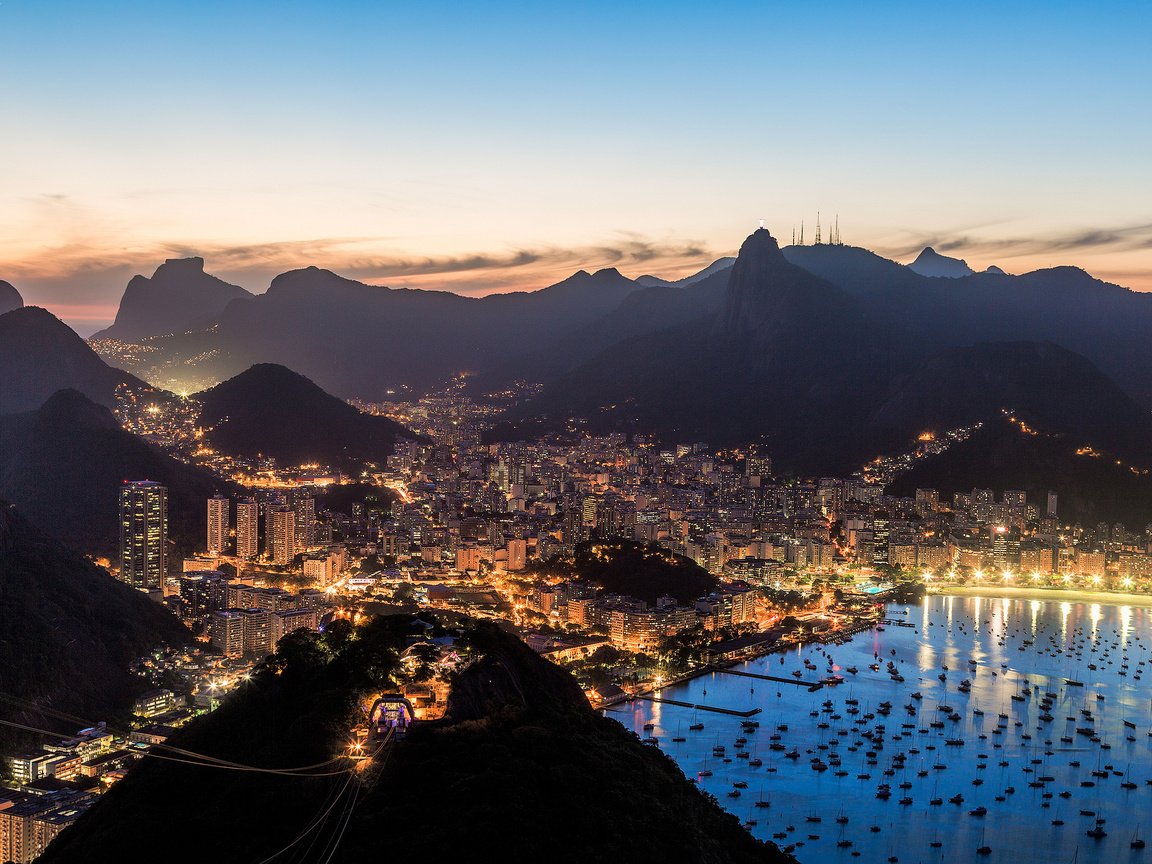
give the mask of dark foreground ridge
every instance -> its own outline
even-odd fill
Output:
[[[130,662],[163,644],[180,645],[189,642],[191,636],[174,616],[139,592],[113,579],[109,574],[36,530],[6,503],[0,501],[0,693],[19,701],[5,703],[4,718],[35,727],[75,731],[76,723],[62,722],[37,709],[53,709],[97,720],[113,721],[149,685],[129,673]],[[26,736],[7,728],[0,730],[0,745],[5,749],[24,743]]]
[[[145,761],[57,840],[41,860],[47,864],[89,861],[92,849],[115,849],[129,861],[163,848],[166,861],[255,862],[285,850],[282,860],[325,860],[362,863],[402,853],[430,861],[463,860],[585,862],[619,858],[634,862],[786,862],[792,859],[744,831],[737,820],[687,781],[671,759],[590,708],[570,675],[542,659],[515,638],[486,623],[466,627],[457,641],[472,661],[456,678],[443,719],[416,725],[383,763],[349,775],[305,777],[222,770],[165,761]],[[407,615],[375,619],[356,631],[340,623],[325,634],[298,633],[286,638],[249,684],[216,712],[187,727],[172,743],[187,749],[259,767],[323,764],[347,746],[347,730],[364,697],[391,685],[400,650],[419,623]],[[316,830],[291,847],[314,820],[321,820]]]

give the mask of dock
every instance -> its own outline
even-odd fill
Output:
[[[659,697],[649,694],[637,694],[634,698],[640,700],[644,700],[662,704],[667,704],[681,707],[746,718],[761,713],[762,709],[758,708],[743,711],[687,702]]]
[[[778,683],[802,686],[806,687],[811,692],[818,690],[825,686],[823,682],[817,681],[815,682],[798,679],[794,677],[781,677],[747,672],[733,669],[716,667],[713,671],[720,673],[768,681]]]
[[[886,625],[914,628],[918,626],[914,623],[904,620],[888,618],[882,618],[879,623]]]

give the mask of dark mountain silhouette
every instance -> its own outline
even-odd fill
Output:
[[[790,247],[784,252],[789,259],[865,302],[871,313],[911,333],[919,334],[925,344],[939,349],[985,341],[1050,341],[1085,356],[1147,408],[1152,408],[1152,344],[1146,335],[1152,331],[1152,295],[1098,280],[1076,267],[1063,267],[1041,270],[1017,276],[986,272],[957,279],[928,278],[862,249],[832,245]]]
[[[496,368],[511,358],[529,355],[552,344],[555,339],[611,312],[638,286],[614,269],[577,273],[556,285],[534,292],[519,292],[472,298],[441,291],[398,289],[366,285],[311,266],[276,276],[266,294],[235,300],[217,317],[214,326],[202,332],[149,339],[149,351],[132,370],[161,380],[171,375],[228,378],[257,363],[276,363],[300,371],[330,393],[376,400],[392,389],[407,388],[422,391],[441,384],[462,372],[485,372]]]
[[[722,257],[695,273],[677,280],[666,280],[656,276],[648,275],[641,276],[635,279],[636,284],[644,287],[671,286],[685,287],[703,280],[719,272],[730,269],[736,260],[734,257]]]
[[[558,337],[532,354],[515,356],[489,372],[477,376],[471,390],[480,394],[500,389],[501,385],[514,379],[526,379],[542,383],[549,382],[594,357],[605,349],[629,339],[688,323],[716,313],[724,302],[731,266],[718,268],[702,279],[640,288],[626,295],[617,307],[591,322]]]
[[[0,280],[0,315],[16,309],[22,308],[24,304],[23,299],[15,287],[6,281]]]
[[[822,370],[815,396],[824,400],[841,384],[847,421],[854,419],[855,383],[880,396],[861,364],[881,365],[982,342],[1049,341],[1085,356],[1142,404],[1152,406],[1152,297],[1096,280],[1076,268],[1055,268],[1014,277],[994,269],[953,278],[929,277],[863,249],[823,244],[785,248],[782,258],[834,286],[788,293],[783,286],[806,277],[777,268],[772,312],[783,324],[781,341],[765,336],[757,348],[742,336],[727,346],[714,331],[716,313],[728,302],[727,287],[736,268],[722,259],[690,278],[673,282],[647,277],[632,282],[613,270],[578,274],[545,290],[475,299],[439,292],[389,289],[365,285],[313,267],[275,278],[267,294],[234,300],[209,329],[153,338],[138,356],[146,377],[170,382],[217,381],[257,363],[272,362],[296,369],[336,396],[378,399],[389,392],[420,393],[466,371],[472,393],[494,392],[519,379],[554,385],[586,364],[601,364],[599,375],[639,378],[653,361],[642,352],[654,350],[731,375],[703,405],[684,404],[684,422],[659,426],[662,432],[694,430],[713,440],[744,433],[769,409],[764,400],[781,399],[773,413],[789,414],[810,395],[802,386],[782,387],[781,376],[810,381]],[[641,408],[627,419],[634,429],[648,422],[655,391],[664,389],[663,402],[675,400],[674,385],[638,380],[600,401],[538,402],[540,407],[572,410],[600,425],[634,393]],[[768,387],[750,415],[745,408],[751,390]],[[681,327],[673,341],[649,337]],[[680,373],[666,363],[660,374],[675,380]],[[957,261],[924,252],[924,261]],[[773,375],[754,375],[753,368],[773,368]],[[847,351],[842,363],[829,355]],[[807,326],[806,335],[786,331]],[[711,344],[701,345],[703,327]]]
[[[735,265],[731,268],[721,309],[690,323],[618,343],[556,381],[538,397],[510,414],[511,418],[585,416],[595,428],[628,428],[655,432],[677,440],[705,440],[714,445],[743,443],[764,438],[783,465],[853,468],[865,451],[858,441],[845,448],[845,428],[862,422],[894,373],[905,368],[904,340],[840,289],[786,261],[772,235],[762,228],[746,240]]]
[[[999,417],[1006,408],[1032,429],[1063,436],[1074,448],[1087,444],[1105,449],[1114,456],[1141,464],[1152,464],[1152,416],[1085,358],[1051,343],[1014,342],[1010,343],[981,343],[970,347],[951,349],[924,358],[908,373],[894,380],[888,393],[877,402],[864,432],[869,438],[889,447],[907,440],[919,422],[922,429],[939,431]]]
[[[836,253],[820,255],[828,273],[854,272],[859,299],[787,261],[768,232],[760,230],[748,239],[730,273],[722,308],[715,316],[660,332],[623,340],[554,382],[535,399],[510,412],[509,419],[587,417],[595,429],[632,429],[656,432],[679,441],[704,440],[717,446],[763,439],[781,465],[799,471],[849,472],[877,454],[901,452],[924,429],[941,430],[991,419],[1006,407],[1040,429],[1101,442],[1109,451],[1143,462],[1152,448],[1152,425],[1147,413],[1085,358],[1050,343],[977,344],[941,351],[924,338],[873,317],[875,293],[886,291],[887,276],[913,290],[928,279],[863,250],[835,247]],[[797,258],[815,257],[808,247],[792,247]]]
[[[860,247],[823,244],[822,245],[788,246],[782,251],[788,261],[832,283],[854,297],[871,303],[876,295],[919,290],[928,284],[927,279],[903,265]]]
[[[392,450],[397,436],[416,440],[420,437],[390,419],[363,413],[349,404],[326,393],[307,378],[277,364],[259,364],[195,397],[200,403],[200,425],[208,429],[207,438],[221,452],[247,457],[270,456],[285,466],[315,463],[335,465],[370,462],[382,464]]]
[[[98,403],[111,407],[115,404],[114,392],[119,385],[126,385],[145,390],[148,385],[129,374],[109,366],[69,327],[46,310],[38,307],[23,307],[0,316],[0,414],[30,411],[40,407],[53,393],[66,388],[76,389]]]
[[[52,709],[91,719],[112,721],[130,707],[131,700],[150,685],[129,673],[130,662],[162,644],[181,645],[190,642],[190,634],[174,616],[143,594],[114,580],[109,574],[30,525],[17,510],[0,501],[0,651],[0,692],[19,701],[5,701],[4,718],[38,727],[74,733],[77,723],[64,722],[43,713],[39,709]],[[6,728],[0,731],[0,744],[5,750],[28,743],[28,737]]]
[[[719,585],[717,578],[689,558],[669,552],[656,544],[647,544],[624,540],[586,541],[578,544],[570,556],[558,556],[539,566],[542,571],[562,575],[566,578],[583,580],[598,585],[608,594],[619,594],[639,598],[654,606],[661,597],[671,596],[682,604],[688,604],[716,589]]]
[[[1132,471],[1152,468],[1152,463],[1117,465],[1111,454],[1077,454],[1077,440],[1068,436],[1027,435],[1005,417],[996,417],[966,441],[898,476],[888,491],[897,495],[913,495],[916,488],[935,488],[945,496],[978,488],[1026,490],[1032,503],[1042,506],[1049,490],[1058,492],[1060,522],[1092,525],[1102,520],[1140,527],[1152,522],[1152,475]]]
[[[58,392],[36,411],[0,417],[0,497],[14,503],[32,524],[80,551],[117,560],[119,541],[118,509],[119,489],[124,479],[150,479],[168,486],[169,535],[175,555],[187,554],[203,546],[206,526],[206,499],[217,491],[239,495],[239,487],[220,480],[204,470],[173,459],[121,427],[109,411],[73,389]]]
[[[203,258],[194,257],[183,259],[169,259],[157,269],[151,278],[138,275],[133,277],[126,287],[113,325],[95,334],[93,339],[110,338],[128,342],[205,327],[234,299],[251,297],[250,292],[205,273]]]
[[[964,260],[939,254],[931,247],[925,247],[908,267],[915,272],[923,276],[930,277],[959,278],[975,273]]]
[[[363,772],[309,778],[220,770],[147,758],[54,842],[41,861],[48,864],[90,861],[93,849],[116,849],[127,861],[150,856],[160,843],[171,862],[267,860],[303,835],[294,849],[320,848],[333,863],[383,860],[414,850],[427,861],[554,861],[562,864],[623,858],[640,864],[791,861],[773,845],[756,840],[685,777],[668,756],[642,744],[620,724],[593,711],[572,677],[492,624],[471,624],[456,638],[472,662],[454,679],[444,719],[416,724],[405,738]],[[181,730],[171,743],[187,750],[253,766],[284,767],[326,763],[344,750],[362,698],[392,688],[391,676],[415,623],[408,615],[374,619],[351,634],[342,621],[324,634],[298,632],[281,641],[278,653],[218,710]],[[330,807],[348,819],[316,819]]]

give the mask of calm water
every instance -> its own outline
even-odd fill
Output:
[[[650,736],[726,808],[744,820],[758,820],[751,832],[786,846],[805,864],[829,861],[953,861],[958,860],[1122,862],[1152,858],[1152,851],[1129,848],[1135,833],[1152,835],[1152,691],[1152,609],[1084,603],[963,597],[929,597],[922,606],[891,606],[888,617],[911,624],[860,633],[845,645],[810,646],[743,664],[742,671],[815,681],[827,675],[830,665],[847,680],[841,685],[809,692],[805,687],[716,673],[662,691],[661,697],[734,709],[761,708],[759,729],[744,734],[739,717],[640,701],[614,708],[609,714],[643,737]],[[1086,835],[1098,821],[1108,836],[1098,840]],[[737,782],[747,783],[738,799],[727,796]],[[898,683],[888,672],[889,660],[906,680]],[[876,797],[884,782],[892,788],[888,801]],[[1055,694],[1044,721],[1044,694]],[[813,769],[814,757],[830,766],[824,772]],[[948,705],[960,719],[949,720],[941,705]],[[975,853],[984,844],[993,850],[986,858]],[[769,749],[776,734],[785,751]],[[1098,743],[1076,729],[1094,729]],[[883,702],[892,703],[887,717],[878,712]],[[712,752],[723,744],[728,762]],[[979,806],[988,808],[984,817],[969,813]],[[703,731],[688,731],[695,722],[705,723]],[[767,809],[754,806],[761,798],[771,801]],[[958,689],[969,678],[970,693]],[[959,793],[963,804],[948,802]]]

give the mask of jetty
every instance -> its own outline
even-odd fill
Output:
[[[823,681],[808,681],[792,677],[783,677],[747,672],[730,668],[714,667],[712,671],[720,673],[768,681],[776,683],[804,686],[811,692],[818,690],[825,686]]]
[[[761,713],[762,709],[758,708],[743,711],[682,701],[664,698],[649,694],[637,694],[633,698],[662,704],[666,704],[698,710],[746,718]]]

